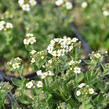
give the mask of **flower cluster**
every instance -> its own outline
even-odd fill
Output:
[[[89,85],[84,84],[86,83],[82,83],[77,87],[79,88],[76,92],[76,96],[82,96],[80,95],[84,96],[91,95],[95,93],[93,88],[89,87]]]
[[[103,51],[93,52],[90,54],[90,58],[92,61],[97,60],[101,60],[102,62],[104,55],[106,56],[108,52],[104,50]]]
[[[37,61],[38,63],[38,60],[42,59],[43,60],[47,54],[46,51],[35,52],[37,51],[35,50],[33,50],[29,53],[31,54],[30,59],[31,57],[31,63],[35,63]]]
[[[43,85],[42,81],[39,81],[35,82],[32,80],[30,81],[27,83],[26,82],[26,86],[29,90],[30,89],[33,87],[34,88],[36,82],[36,87],[39,88],[43,87]]]
[[[13,70],[14,68],[14,70],[19,69],[22,62],[22,59],[18,57],[14,59],[7,63],[9,67]]]
[[[26,12],[30,11],[30,9],[31,7],[36,5],[37,4],[36,0],[18,0],[19,5],[22,9],[24,11],[28,11]]]
[[[64,37],[65,38],[56,38],[50,41],[50,43],[47,49],[49,54],[54,55],[52,56],[58,57],[62,56],[66,53],[70,52],[73,48],[74,43],[75,43],[79,40],[75,38],[71,39],[69,36],[68,38]]]
[[[53,59],[51,59],[47,61],[44,67],[48,68],[52,68]]]
[[[60,0],[56,0],[55,2],[56,6],[58,6],[65,5],[65,6],[67,10],[71,10],[73,7],[72,2],[68,1]]]
[[[13,24],[9,22],[1,21],[0,22],[0,31],[3,30],[5,31],[13,28]]]
[[[42,72],[42,70],[39,70],[36,72],[38,76],[42,79],[44,79],[48,76],[54,76],[53,72],[49,71],[45,72]]]
[[[81,60],[77,61],[76,61],[72,59],[68,64],[71,66],[73,66],[77,64],[80,64],[81,62]]]
[[[35,43],[36,41],[36,39],[33,34],[29,33],[28,34],[27,32],[26,37],[24,40],[24,44],[27,45],[31,44],[31,45]]]

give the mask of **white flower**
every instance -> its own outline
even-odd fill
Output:
[[[61,57],[62,55],[63,57],[65,53],[65,49],[64,49],[60,50]]]
[[[59,6],[63,4],[64,2],[64,0],[56,0],[56,3],[55,1],[56,6]]]
[[[41,56],[41,59],[44,59],[44,56]]]
[[[20,67],[19,63],[15,63],[12,65],[13,69],[18,69]]]
[[[86,3],[88,2],[83,2],[81,5],[82,8],[86,8],[88,4]]]
[[[79,89],[76,93],[77,96],[80,96],[81,94],[80,90]]]
[[[49,51],[47,52],[51,54],[53,50],[53,46],[48,46],[47,50]]]
[[[75,43],[79,40],[77,38],[73,38],[72,41],[74,43]]]
[[[109,11],[105,10],[103,12],[104,17],[105,16],[109,16]]]
[[[49,73],[45,72],[41,74],[41,79],[45,79],[48,75],[48,74]]]
[[[7,29],[12,28],[13,28],[13,25],[12,24],[8,22],[7,24],[6,22],[6,27]]]
[[[30,5],[28,4],[23,4],[22,7],[23,11],[30,11]]]
[[[53,51],[52,55],[56,57],[57,56],[56,51]]]
[[[18,0],[19,5],[22,6],[24,4],[24,0]]]
[[[36,0],[29,0],[30,5],[33,6],[37,4]]]
[[[4,28],[4,26],[2,25],[0,25],[0,30],[3,30]]]
[[[32,37],[35,36],[31,33],[28,33],[27,32],[26,37]]]
[[[38,81],[37,84],[38,89],[39,88],[43,87],[43,85],[42,81]]]
[[[85,83],[82,83],[77,87],[81,88],[85,86]]]
[[[5,21],[0,21],[0,25],[4,25],[5,23]]]
[[[31,37],[30,40],[29,38],[30,44],[34,44],[36,41],[35,37]]]
[[[64,48],[66,47],[66,42],[65,41],[61,43],[61,47]]]
[[[71,10],[72,8],[73,7],[71,2],[66,2],[66,9]]]
[[[102,56],[101,55],[100,53],[97,53],[93,55],[98,59]]]
[[[54,76],[53,72],[49,71],[48,72],[49,77],[50,76]]]
[[[81,73],[81,68],[77,67],[74,67],[74,73],[78,74]]]
[[[31,61],[31,63],[35,63],[35,58],[32,58]]]
[[[16,57],[15,60],[16,61],[20,61],[23,60],[19,57]]]
[[[90,88],[89,91],[90,94],[94,94],[94,89],[92,88]]]
[[[47,61],[49,62],[47,63],[52,64],[52,60],[51,59]]]
[[[50,42],[52,46],[56,43],[54,42],[56,41],[52,40]]]
[[[74,65],[75,63],[74,59],[73,61],[72,59],[69,63],[69,65]]]
[[[27,83],[26,82],[26,87],[30,89],[31,88],[33,87],[33,82],[31,81]]]
[[[69,48],[69,52],[70,51],[73,49],[73,45],[72,44]]]
[[[36,52],[36,50],[32,50],[30,53],[30,54],[34,55]]]
[[[29,45],[30,40],[28,39],[24,39],[24,43],[25,45]]]
[[[36,72],[38,76],[41,76],[42,72],[43,71],[39,70]]]

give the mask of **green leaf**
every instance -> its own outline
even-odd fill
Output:
[[[17,87],[21,87],[23,83],[21,80],[17,79],[12,79],[13,84],[17,86]]]
[[[84,74],[82,73],[78,75],[77,74],[76,81],[77,84],[81,82],[84,78]]]

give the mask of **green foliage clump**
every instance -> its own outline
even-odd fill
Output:
[[[75,23],[79,25],[79,30],[81,34],[89,44],[91,47],[91,48],[95,49],[95,50],[100,48],[101,49],[105,49],[109,50],[109,30],[108,32],[109,24],[108,20],[109,18],[109,0],[104,0],[106,1],[102,0],[75,0],[76,4],[74,12],[74,17],[75,16],[77,16],[75,20],[73,21],[78,23]],[[75,14],[75,13],[77,13],[79,14]],[[79,16],[76,15],[80,14],[79,15]]]
[[[38,51],[32,50],[32,53],[30,50],[30,62],[34,68],[34,72],[35,70],[37,75],[33,80],[29,80],[24,77],[23,74],[23,67],[22,63],[19,63],[19,61],[14,61],[17,59],[13,59],[10,64],[10,68],[14,70],[12,71],[17,71],[21,78],[21,80],[16,80],[18,79],[12,80],[13,84],[17,86],[17,91],[16,89],[15,96],[16,98],[19,102],[22,109],[24,104],[27,108],[36,109],[68,109],[105,109],[105,108],[109,103],[109,95],[108,93],[109,81],[106,80],[109,70],[108,65],[109,67],[109,64],[102,64],[104,57],[107,56],[107,51],[103,51],[93,52],[89,55],[89,59],[82,59],[81,56],[81,42],[76,38],[62,37],[64,38],[56,38],[50,41],[50,43],[47,48],[43,51]],[[26,49],[28,48],[27,46]]]

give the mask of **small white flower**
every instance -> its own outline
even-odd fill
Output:
[[[22,6],[24,4],[24,0],[18,0],[19,5]]]
[[[15,60],[16,61],[20,61],[23,60],[19,57],[16,57]]]
[[[90,94],[94,94],[94,89],[92,88],[90,88],[89,91]]]
[[[12,24],[8,22],[7,24],[6,22],[6,28],[8,29],[13,28],[13,25]]]
[[[52,64],[52,60],[48,60],[48,63],[51,64]]]
[[[53,50],[53,47],[52,46],[48,46],[47,50],[49,51],[47,52],[51,54]]]
[[[30,89],[31,88],[33,87],[33,82],[31,81],[27,83],[26,82],[26,87]]]
[[[86,3],[88,2],[83,2],[81,5],[82,8],[86,8],[88,4]]]
[[[7,22],[4,21],[0,21],[0,25],[3,25]]]
[[[73,49],[73,45],[72,44],[69,48],[69,52],[70,51]]]
[[[43,85],[42,81],[38,81],[37,84],[38,89],[39,88],[43,87]]]
[[[30,54],[34,55],[36,52],[36,50],[32,50],[30,53]]]
[[[49,77],[50,76],[54,76],[53,72],[49,71],[48,72]]]
[[[41,59],[44,59],[44,56],[41,56]]]
[[[41,76],[42,72],[43,71],[39,70],[36,72],[38,76]]]
[[[28,39],[24,39],[24,43],[25,45],[29,45],[30,40]]]
[[[56,57],[57,55],[56,51],[53,51],[52,55]]]
[[[81,73],[81,68],[77,67],[74,67],[74,73],[78,74]]]
[[[30,44],[34,44],[36,41],[35,37],[31,37],[30,40],[29,38]]]
[[[77,38],[73,38],[72,41],[74,43],[75,43],[79,40]]]
[[[85,83],[82,83],[77,87],[81,88],[85,86]]]
[[[71,10],[72,8],[73,7],[71,2],[66,2],[66,9]]]
[[[109,16],[109,11],[105,10],[103,12],[104,17],[105,16]]]
[[[37,4],[36,0],[29,0],[29,3],[32,5],[30,6],[35,6]]]
[[[32,37],[35,36],[31,33],[28,33],[27,32],[26,37]]]
[[[64,49],[60,50],[61,57],[62,55],[63,57],[65,53],[65,49]]]
[[[64,48],[66,47],[66,42],[65,41],[61,43],[61,47]]]
[[[79,89],[76,93],[77,96],[80,96],[81,94],[80,90]]]
[[[4,26],[2,25],[0,25],[0,30],[3,30],[4,28]]]
[[[52,46],[56,43],[54,42],[56,41],[52,40],[50,42]]]
[[[20,67],[19,63],[15,63],[12,65],[13,69],[18,69]]]
[[[32,58],[31,61],[31,63],[35,63],[36,62],[35,58]]]
[[[45,72],[41,74],[41,79],[45,79],[48,75],[48,74],[49,73]]]
[[[57,56],[60,57],[61,55],[61,50],[58,50],[57,52]]]
[[[98,59],[102,56],[101,55],[100,53],[97,53],[93,55]]]
[[[28,4],[23,4],[22,7],[23,11],[30,11],[30,5]]]
[[[64,0],[56,0],[56,3],[55,1],[56,6],[59,6],[63,4],[64,2]]]
[[[74,59],[73,61],[72,59],[69,63],[69,65],[74,65],[75,63]]]

